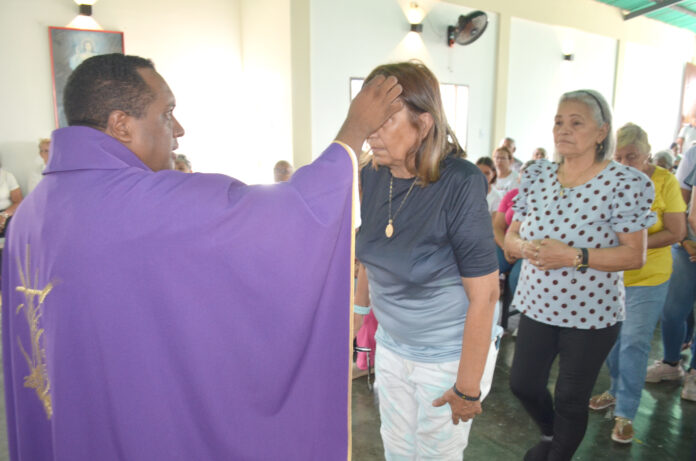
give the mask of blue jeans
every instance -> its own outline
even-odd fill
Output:
[[[505,259],[503,250],[496,245],[496,253],[498,260],[500,274],[507,273],[507,284],[514,296],[520,273],[522,263],[522,259],[519,259],[512,264]]]
[[[694,303],[696,299],[696,263],[690,262],[688,253],[679,245],[674,245],[672,249],[673,263],[673,272],[661,319],[662,325],[662,336],[664,352],[664,360],[671,362],[678,362],[680,358],[681,347],[685,338],[686,326],[686,319],[693,310]],[[696,342],[692,346],[692,354],[691,367],[696,369]]]
[[[607,358],[606,362],[609,368],[611,380],[610,394],[617,399],[615,415],[633,420],[638,409],[646,375],[646,370],[652,337],[663,307],[670,283],[668,281],[656,286],[632,286],[626,287],[626,319],[622,324],[618,338]]]

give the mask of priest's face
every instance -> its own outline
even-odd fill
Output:
[[[184,130],[174,116],[175,100],[174,96],[164,79],[152,69],[145,68],[137,70],[155,95],[155,100],[147,107],[144,117],[131,119],[131,141],[128,146],[143,162],[154,171],[158,171],[173,168],[172,153],[178,146],[177,138],[183,136]]]

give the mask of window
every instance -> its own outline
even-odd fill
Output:
[[[466,150],[467,144],[468,111],[469,91],[468,85],[440,83],[440,89],[443,106],[448,123],[456,135],[461,146]],[[362,87],[364,80],[363,78],[350,78],[350,96],[351,100],[355,97]]]

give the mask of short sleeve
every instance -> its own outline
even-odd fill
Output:
[[[696,187],[696,167],[693,167],[690,172],[688,172],[684,180],[684,183],[691,188]]]
[[[686,204],[681,193],[679,184],[675,177],[670,172],[665,172],[666,175],[663,187],[662,194],[664,198],[664,212],[669,213],[682,212],[686,212]],[[696,170],[687,178],[686,182],[693,186],[694,182],[696,182]],[[693,183],[689,178],[693,178]]]
[[[10,191],[13,191],[19,188],[19,185],[16,179],[13,174],[8,171],[6,171],[6,179],[8,187]]]
[[[528,198],[532,190],[533,185],[542,173],[543,169],[548,166],[549,162],[545,160],[538,160],[524,170],[520,183],[518,193],[514,200],[512,207],[514,214],[513,221],[523,221],[527,215],[528,207]]]
[[[655,196],[655,190],[651,180],[635,169],[628,167],[622,167],[617,174],[617,179],[612,198],[612,214],[610,219],[611,229],[618,233],[629,233],[647,229],[655,223],[657,219],[655,213],[650,210]]]
[[[675,174],[678,181],[682,189],[689,189],[691,188],[686,182],[687,177],[691,174],[696,166],[696,146],[691,146],[684,154]]]
[[[518,188],[516,188],[511,190],[506,193],[501,201],[497,211],[505,214],[512,206],[514,202],[514,199],[518,192]]]
[[[492,222],[486,201],[487,185],[485,177],[477,171],[476,174],[470,174],[462,180],[452,182],[452,199],[446,210],[447,216],[447,233],[453,249],[461,277],[477,277],[489,274],[498,269],[492,227]]]

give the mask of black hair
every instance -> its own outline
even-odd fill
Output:
[[[137,70],[144,68],[155,70],[151,60],[145,58],[114,53],[91,57],[80,64],[69,77],[64,92],[64,110],[69,125],[87,126],[102,130],[106,129],[109,116],[113,110],[122,110],[127,114],[137,118],[144,116],[146,109],[155,100],[155,94]]]
[[[497,170],[496,170],[494,162],[491,157],[483,156],[485,157],[481,157],[476,161],[476,165],[484,165],[486,166],[493,171],[494,176],[490,184],[494,184],[496,182],[497,178]]]

